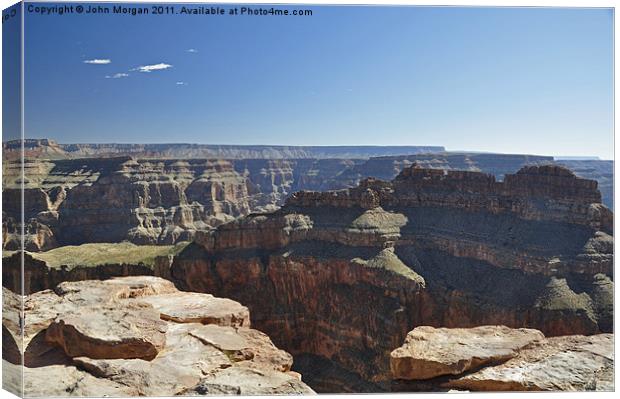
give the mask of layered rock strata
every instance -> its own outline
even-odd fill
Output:
[[[25,249],[32,251],[47,250],[60,246],[96,242],[115,242],[126,240],[139,244],[167,244],[193,239],[196,230],[207,230],[250,212],[276,210],[293,193],[300,190],[322,191],[353,187],[366,177],[390,180],[414,163],[431,168],[481,171],[492,174],[500,180],[524,166],[554,162],[552,157],[492,154],[441,153],[357,159],[353,150],[350,158],[241,159],[187,159],[114,157],[110,158],[52,159],[55,146],[43,146],[49,149],[38,158],[27,158],[23,164],[15,161],[3,162],[3,249],[19,249],[21,226],[21,189],[24,182]],[[611,207],[613,198],[613,163],[609,161],[561,161],[575,169],[577,175],[598,180],[603,194],[603,202]]]
[[[190,240],[194,231],[209,228],[249,212],[247,185],[245,180],[235,172],[230,163],[223,161],[188,162],[184,161],[137,161],[130,158],[114,158],[68,161],[25,161],[24,216],[26,223],[26,250],[50,249],[58,246],[91,242],[116,242],[127,240],[140,244],[166,244]],[[3,210],[8,218],[5,224],[5,249],[17,249],[19,244],[15,242],[15,221],[19,219],[21,186],[6,180],[12,176],[19,180],[19,175],[5,169],[4,201]]]
[[[293,359],[289,354],[275,347],[267,335],[251,328],[248,309],[237,302],[204,294],[179,292],[170,281],[154,277],[138,276],[98,281],[64,282],[52,290],[41,291],[25,298],[24,340],[18,339],[18,328],[7,320],[3,320],[3,340],[23,349],[24,375],[24,395],[29,397],[48,396],[169,396],[181,394],[307,394],[314,392],[300,380],[299,374],[290,371]],[[5,376],[9,377],[21,367],[16,359],[4,356]],[[19,379],[8,378],[5,387],[17,392]],[[5,289],[4,296],[8,298],[16,295]]]
[[[113,143],[91,144],[62,144],[50,139],[27,139],[22,142],[21,140],[11,140],[3,143],[3,152],[6,158],[19,158],[22,151],[29,157],[41,157],[50,159],[99,158],[121,156],[131,156],[145,158],[184,158],[262,159],[292,159],[366,158],[380,156],[437,152],[442,152],[446,149],[441,146],[293,146],[271,145],[225,145],[173,143],[163,144],[121,144]]]
[[[602,196],[602,202],[611,209],[614,209],[614,160],[558,160],[557,163],[567,167],[573,171],[578,176],[584,178],[596,180]]]
[[[392,376],[399,381],[396,385],[400,389],[425,389],[430,386],[445,390],[452,389],[474,391],[583,391],[588,390],[613,391],[614,347],[613,334],[599,334],[590,336],[574,335],[546,338],[539,330],[511,329],[504,326],[484,326],[467,329],[434,328],[426,326],[416,328],[409,333],[403,345],[391,353]],[[421,383],[415,380],[430,380]]]
[[[256,210],[274,210],[294,191],[304,187],[321,190],[332,188],[331,179],[354,161],[326,160],[198,160],[137,159],[123,157],[115,158],[68,160],[47,160],[27,159],[24,163],[24,178],[21,177],[21,162],[7,162],[3,164],[3,249],[18,250],[20,243],[22,201],[24,195],[25,249],[31,251],[47,250],[60,246],[97,242],[119,242],[125,240],[138,244],[171,244],[192,239],[198,230],[207,230]]]
[[[44,252],[12,251],[4,251],[2,261],[2,276],[3,286],[15,292],[22,292],[27,295],[35,292],[53,288],[64,281],[103,280],[115,277],[145,275],[150,275],[170,279],[170,269],[175,255],[183,249],[188,243],[182,242],[172,245],[153,246],[137,245],[126,242],[121,243],[109,244],[96,243],[74,246],[60,247]]]
[[[390,375],[389,354],[415,326],[472,327],[488,324],[501,324],[515,328],[537,328],[547,335],[592,334],[610,330],[613,257],[613,214],[603,204],[595,181],[579,179],[567,169],[555,166],[526,167],[498,182],[494,176],[475,172],[426,169],[415,166],[405,169],[391,183],[369,178],[355,188],[330,192],[301,192],[293,194],[282,208],[270,214],[252,214],[208,232],[198,232],[194,241],[173,260],[172,279],[184,289],[229,297],[249,305],[254,323],[270,335],[276,344],[304,359],[304,375],[318,391],[342,392],[363,385],[367,391],[388,389]],[[327,364],[334,374],[318,373],[315,381],[312,364]]]

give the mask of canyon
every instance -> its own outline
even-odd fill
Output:
[[[436,152],[352,158],[327,157],[243,159],[239,157],[172,159],[114,153],[107,148],[106,156],[72,158],[66,155],[3,162],[3,284],[7,296],[24,288],[26,303],[34,298],[57,298],[68,287],[87,287],[128,279],[139,286],[155,281],[177,296],[204,295],[226,298],[246,309],[251,327],[265,334],[259,346],[268,345],[270,353],[282,348],[294,357],[279,365],[276,388],[290,393],[514,389],[608,389],[614,385],[608,377],[613,365],[613,262],[612,163],[593,160],[558,160],[541,156]],[[480,328],[501,328],[509,338],[524,328],[528,331],[527,345],[512,348],[488,364],[420,380],[416,374],[400,373],[404,366],[394,366],[394,353],[419,328],[444,329],[458,338],[485,334]],[[539,371],[520,382],[510,381],[511,369],[529,370],[550,355],[581,361],[577,355],[594,346],[585,363],[591,366],[554,385]],[[72,359],[62,366],[80,379],[84,372],[103,379],[120,366],[106,360],[105,366],[65,345],[61,334],[53,326],[48,343]],[[223,379],[193,378],[176,393],[252,392],[250,387],[221,387],[220,381],[259,378],[233,366],[214,372]],[[135,300],[157,309],[164,323],[180,322],[163,310],[175,302],[152,301],[139,293]],[[109,388],[123,392],[155,392],[162,387],[141,387],[113,380]],[[24,183],[25,251],[19,251],[20,189]],[[143,365],[125,367],[123,373],[144,372]],[[583,375],[594,378],[590,384],[576,383]],[[139,362],[154,362],[151,352]],[[149,372],[160,373],[159,366],[149,365]],[[8,317],[4,330],[17,322]],[[181,340],[173,332],[171,342]]]
[[[361,383],[365,390],[390,390],[389,352],[400,345],[411,328],[422,325],[440,327],[472,327],[483,325],[536,328],[548,336],[612,332],[613,311],[610,306],[613,301],[613,224],[611,211],[601,204],[596,182],[579,178],[563,167],[549,165],[525,167],[500,182],[491,175],[475,172],[426,169],[416,165],[405,169],[391,182],[367,178],[356,188],[327,192],[298,192],[289,197],[283,207],[273,213],[249,215],[208,232],[197,232],[196,239],[175,257],[170,275],[181,289],[229,297],[249,306],[255,326],[268,334],[279,345],[310,366],[298,369],[317,392],[354,391]],[[321,372],[315,379],[313,364],[324,364],[332,373]]]
[[[180,143],[158,144],[126,144],[110,143],[94,144],[80,143],[62,144],[52,139],[23,139],[3,142],[3,153],[7,159],[16,159],[21,158],[23,144],[24,156],[31,158],[62,159],[98,157],[132,156],[143,158],[170,158],[175,159],[202,158],[239,159],[289,159],[308,158],[313,159],[336,158],[367,158],[375,156],[380,156],[440,152],[445,151],[445,147],[439,146],[294,146],[272,145],[225,145]]]
[[[22,183],[24,197],[25,249],[32,251],[48,250],[56,247],[94,242],[117,242],[125,240],[138,244],[169,244],[193,240],[197,231],[209,230],[252,212],[277,210],[293,192],[304,190],[324,191],[353,187],[368,176],[389,181],[413,163],[435,169],[480,171],[493,174],[499,180],[527,165],[561,164],[551,157],[520,155],[448,153],[421,153],[412,155],[363,159],[311,158],[289,159],[184,159],[119,157],[66,159],[27,158],[22,161],[9,159],[3,163],[3,249],[14,250],[20,247]],[[602,202],[613,209],[613,163],[609,161],[560,161],[564,166],[573,167],[578,176],[597,180],[603,196]]]

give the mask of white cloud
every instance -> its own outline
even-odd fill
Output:
[[[132,70],[145,73],[149,73],[153,71],[162,70],[164,70],[172,67],[172,65],[164,63],[158,63],[160,64],[156,64],[140,66]]]
[[[181,81],[177,81],[176,84],[177,85],[184,86],[189,85],[185,82]]]
[[[191,48],[187,50],[187,52],[192,53],[197,53],[198,51],[197,49]]]
[[[130,75],[126,73],[116,73],[116,74],[109,76],[111,75],[108,75],[104,78],[109,79],[117,79],[127,77]]]
[[[112,60],[108,59],[92,59],[90,60],[84,60],[83,62],[87,64],[94,64],[101,65],[110,64]]]

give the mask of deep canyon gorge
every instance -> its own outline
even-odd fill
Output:
[[[120,291],[109,304],[153,307],[168,324],[167,339],[180,348],[212,324],[204,319],[182,319],[193,326],[171,324],[170,310],[149,296],[213,295],[247,307],[245,316],[252,327],[270,338],[252,338],[258,335],[246,325],[217,321],[217,328],[244,327],[234,338],[236,358],[220,348],[229,359],[199,378],[188,371],[186,385],[153,385],[145,392],[216,393],[216,388],[242,392],[242,387],[228,387],[224,373],[247,373],[246,367],[258,367],[279,393],[405,391],[409,390],[554,389],[533,378],[529,383],[508,381],[505,374],[547,353],[586,353],[600,384],[581,385],[563,381],[566,389],[608,389],[609,359],[598,356],[613,346],[613,173],[606,161],[564,161],[542,156],[459,153],[423,148],[406,155],[356,153],[350,149],[329,154],[287,148],[284,155],[251,159],[226,147],[227,158],[166,158],[162,148],[133,149],[138,156],[107,146],[105,156],[91,147],[63,147],[38,142],[35,153],[53,156],[26,159],[22,178],[18,159],[3,163],[3,283],[7,298],[24,287],[29,302],[54,303],[52,315],[29,309],[38,321],[32,336],[45,332],[45,345],[29,336],[28,342],[64,350],[62,367],[102,379],[113,394],[141,391],[134,381],[108,381],[113,363],[102,365],[93,352],[82,353],[63,343],[63,332],[54,327],[68,310],[63,298],[73,294],[88,302],[101,295],[100,287],[80,284],[115,284],[113,277],[136,276],[131,284],[146,285],[139,293]],[[458,369],[448,364],[441,372],[421,378],[409,369],[422,362],[417,355],[413,332],[430,341],[439,336],[465,343],[478,326],[500,326],[507,342],[523,334],[525,345],[489,355],[489,368]],[[20,322],[4,315],[3,341],[20,343],[14,325]],[[25,252],[19,251],[21,179],[24,183]],[[132,372],[137,374],[147,367],[155,382],[159,365],[140,358]],[[23,255],[25,275],[19,275]],[[98,253],[87,260],[84,252]],[[192,347],[204,345],[198,337]]]

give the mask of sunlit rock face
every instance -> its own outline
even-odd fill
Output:
[[[544,335],[539,331],[531,329],[513,329],[503,326],[484,326],[469,328],[436,328],[425,326],[420,326],[408,333],[403,345],[393,351],[390,355],[391,374],[394,379],[411,380],[426,380],[442,376],[448,376],[459,375],[469,371],[508,360],[516,356],[520,350],[544,339]]]
[[[125,240],[138,244],[170,244],[193,239],[197,231],[205,231],[254,211],[268,211],[277,209],[292,192],[302,189],[324,190],[343,186],[333,179],[342,171],[356,162],[347,160],[278,159],[235,160],[179,159],[136,159],[127,157],[58,160],[26,159],[22,178],[22,161],[7,161],[3,165],[3,249],[16,250],[20,246],[22,182],[24,186],[25,249],[31,251],[44,251],[61,246],[95,242],[117,242]]]
[[[415,328],[408,334],[404,344],[393,351],[390,356],[394,386],[400,390],[418,390],[433,387],[438,390],[495,391],[614,391],[614,347],[613,334],[579,335],[569,335],[547,338],[539,331],[531,329],[512,329],[505,326],[487,326],[469,328],[436,328],[425,326]]]
[[[43,251],[63,245],[75,245],[88,242],[114,242],[126,240],[139,244],[168,244],[192,239],[199,230],[205,231],[251,212],[272,211],[283,205],[288,197],[300,190],[326,191],[357,186],[359,182],[369,177],[391,180],[414,163],[429,168],[449,170],[478,171],[492,174],[499,180],[525,166],[559,163],[569,166],[579,176],[598,181],[603,204],[613,207],[613,163],[609,161],[554,161],[552,157],[523,155],[452,153],[430,148],[396,147],[346,147],[329,149],[293,147],[226,148],[191,145],[62,145],[49,140],[26,140],[23,164],[17,157],[21,147],[10,143],[4,143],[3,183],[3,249],[15,250],[19,247],[20,233],[22,182],[24,186],[25,248],[31,251]]]
[[[63,245],[75,245],[90,242],[117,242],[125,240],[140,244],[166,244],[190,240],[196,230],[207,229],[249,212],[247,185],[245,180],[234,171],[230,163],[223,161],[190,162],[169,160],[136,160],[128,158],[47,161],[29,160],[25,162],[25,190],[26,250],[44,250]],[[3,210],[8,218],[4,229],[5,249],[17,249],[17,226],[19,202],[7,197]],[[19,176],[14,176],[14,181],[5,182],[5,195],[20,195]]]
[[[235,301],[207,294],[178,291],[169,280],[148,276],[133,276],[100,281],[63,282],[51,290],[40,291],[24,298],[25,329],[22,341],[18,326],[9,319],[3,319],[3,340],[13,351],[3,353],[4,387],[14,392],[21,390],[18,378],[10,378],[22,370],[19,352],[23,352],[23,394],[28,397],[71,396],[162,396],[201,394],[312,394],[313,390],[303,383],[299,374],[290,370],[293,359],[291,355],[275,346],[266,334],[251,328],[248,308]],[[3,295],[7,307],[18,306],[15,294],[4,288]]]
[[[486,324],[540,329],[545,335],[588,334],[610,331],[612,313],[610,309],[613,261],[612,212],[602,204],[596,181],[580,179],[566,168],[551,165],[526,167],[498,182],[494,176],[476,172],[426,169],[414,164],[389,182],[373,179],[364,180],[355,188],[329,192],[298,192],[289,197],[282,208],[272,213],[248,215],[209,232],[198,232],[194,241],[174,259],[171,271],[173,281],[185,289],[230,297],[250,307],[253,325],[268,333],[276,343],[301,360],[299,364],[311,386],[323,392],[390,389],[390,351],[402,344],[408,332],[417,326],[452,327],[473,327]]]

